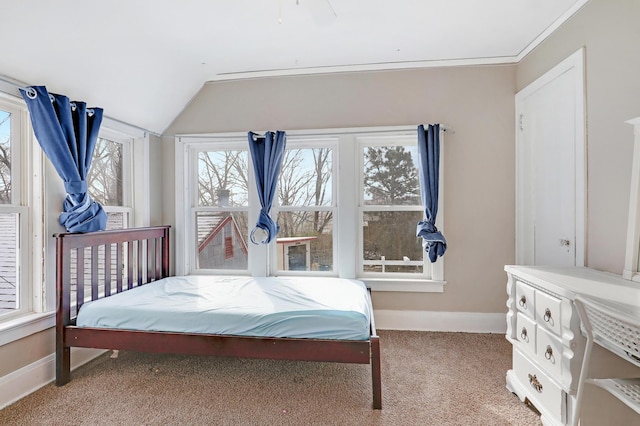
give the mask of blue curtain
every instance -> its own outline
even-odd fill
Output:
[[[447,246],[446,240],[442,233],[438,231],[435,225],[438,207],[439,170],[440,154],[440,128],[438,124],[433,125],[428,125],[426,131],[423,125],[418,126],[418,166],[422,200],[424,207],[425,215],[425,219],[417,224],[417,236],[423,238],[423,246],[428,255],[431,262],[435,262],[438,256],[443,256],[446,250]]]
[[[279,231],[279,227],[275,221],[269,215],[276,193],[276,188],[286,145],[286,135],[284,131],[279,131],[275,132],[267,132],[264,136],[258,135],[252,132],[248,132],[248,139],[255,175],[257,189],[261,205],[261,208],[258,220],[250,235],[251,241],[255,244],[268,244],[274,239]],[[267,235],[266,239],[256,242],[254,238],[254,234],[257,229],[262,229]]]
[[[90,232],[106,229],[107,216],[102,206],[90,198],[87,192],[87,178],[103,114],[102,108],[87,108],[85,102],[70,102],[66,96],[49,94],[45,86],[32,86],[20,90],[28,108],[35,135],[39,144],[64,182],[65,189],[67,193],[59,221],[69,232]]]

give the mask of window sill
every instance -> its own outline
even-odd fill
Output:
[[[434,280],[397,279],[384,278],[357,278],[364,282],[372,291],[383,292],[407,292],[430,293],[443,293],[446,281]]]
[[[31,335],[55,326],[55,312],[49,312],[45,313],[38,313],[26,314],[26,315],[0,322],[0,346],[2,346]]]

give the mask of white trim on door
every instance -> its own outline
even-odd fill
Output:
[[[586,190],[586,115],[584,61],[584,48],[581,48],[516,94],[516,121],[515,125],[516,131],[516,264],[532,264],[533,252],[533,219],[529,214],[531,200],[526,200],[530,193],[526,187],[526,174],[535,172],[527,169],[529,151],[523,145],[523,134],[521,129],[524,101],[527,97],[559,77],[573,70],[575,90],[575,136],[574,140],[575,168],[575,266],[585,266],[586,250],[586,205],[587,201]]]

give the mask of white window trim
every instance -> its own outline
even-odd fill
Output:
[[[149,222],[136,216],[136,200],[144,201],[148,193],[149,179],[145,179],[144,176],[148,176],[149,163],[148,158],[148,148],[145,152],[144,147],[148,145],[148,137],[145,136],[137,140],[134,136],[106,127],[101,127],[98,137],[122,145],[123,161],[123,206],[102,206],[107,213],[116,212],[121,212],[126,213],[127,221],[125,227],[140,226],[145,226]],[[136,149],[137,145],[140,145],[142,149]],[[140,202],[141,206],[149,203]],[[134,170],[133,166],[134,162],[137,166]]]
[[[176,214],[176,275],[189,274],[190,262],[186,254],[190,249],[193,237],[188,238],[191,201],[180,194],[188,194],[193,184],[189,175],[189,166],[191,145],[212,142],[228,141],[232,142],[241,141],[246,145],[247,133],[223,133],[183,134],[175,137],[175,166]],[[358,278],[374,291],[411,292],[443,292],[446,282],[444,278],[444,258],[440,257],[432,266],[431,279],[403,277],[357,277],[357,257],[351,262],[338,262],[333,275],[346,278]],[[351,223],[358,212],[358,185],[348,186],[338,184],[337,193],[337,221],[334,230],[336,248],[333,257],[343,258],[346,254],[359,256],[358,247],[358,229],[342,226],[339,224]],[[287,138],[308,137],[315,138],[350,135],[362,136],[392,134],[396,136],[410,135],[417,137],[417,126],[390,126],[385,127],[300,130],[287,131]],[[275,258],[275,245],[271,248],[272,254],[268,254],[265,246],[249,244],[249,270],[255,276],[266,276],[276,260],[267,262],[268,255]],[[339,142],[334,162],[357,164],[359,155],[357,144]],[[438,229],[444,232],[444,156],[441,148],[439,191],[439,212],[436,222]],[[347,176],[342,169],[340,179],[356,182],[358,170],[354,167],[352,176]],[[257,220],[256,209],[249,209],[249,225]],[[253,263],[265,265],[262,272]],[[249,199],[250,205],[256,205],[258,200]],[[445,127],[441,126],[441,144]]]
[[[304,149],[327,148],[332,149],[332,159],[331,170],[332,178],[331,182],[332,197],[330,205],[322,206],[278,206],[278,199],[274,200],[274,205],[271,212],[275,220],[279,211],[332,211],[334,214],[333,218],[338,218],[338,205],[339,193],[337,176],[339,175],[338,171],[339,159],[339,139],[334,136],[314,135],[310,136],[306,135],[296,135],[295,132],[287,132],[287,145],[286,149]],[[269,266],[271,275],[292,276],[336,276],[337,271],[300,271],[278,270],[277,265],[277,244],[270,244],[270,249],[269,258],[270,262]],[[333,265],[339,265],[339,246],[337,236],[340,230],[340,221],[333,219],[333,236],[332,259]]]
[[[415,212],[424,212],[424,208],[421,204],[417,205],[397,205],[393,206],[372,204],[368,205],[364,203],[364,182],[363,178],[364,164],[364,157],[363,155],[365,147],[378,147],[415,145],[417,147],[416,141],[417,137],[415,132],[411,135],[401,135],[363,136],[358,136],[354,142],[357,147],[358,157],[358,198],[359,202],[358,211],[358,236],[359,248],[363,248],[364,242],[363,228],[364,230],[363,216],[364,212],[370,211]],[[423,259],[418,263],[422,264],[424,269],[423,274],[392,274],[364,272],[365,259],[364,261],[361,251],[358,260],[358,274],[359,278],[364,279],[368,278],[377,281],[381,280],[389,282],[394,282],[397,280],[425,280],[424,275],[432,275],[432,265],[428,263],[426,256],[423,252]],[[406,137],[406,142],[401,139]]]
[[[22,212],[23,217],[27,219],[28,223],[21,231],[20,252],[21,282],[28,298],[26,309],[12,314],[3,315],[0,321],[0,346],[49,328],[54,324],[54,313],[48,309],[45,298],[44,261],[43,255],[44,247],[43,196],[43,154],[33,134],[27,108],[22,99],[0,92],[0,101],[18,113],[20,132],[20,150],[16,154],[17,162],[21,165],[17,191],[21,192],[20,206],[14,207]]]

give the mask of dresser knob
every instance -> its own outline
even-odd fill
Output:
[[[527,337],[527,331],[525,327],[523,327],[521,331],[521,332],[520,336],[523,341],[528,341]]]
[[[545,311],[544,316],[543,318],[545,322],[550,322],[552,318],[552,316],[551,312],[549,308],[546,308]]]
[[[527,301],[526,296],[522,295],[518,303],[522,307],[526,307],[526,303]]]
[[[548,345],[545,352],[545,358],[548,360],[552,360],[553,356],[553,350],[551,346],[549,345]]]
[[[538,380],[536,376],[536,375],[529,374],[528,377],[529,377],[529,381],[531,385],[537,392],[542,393],[543,389],[543,387],[541,383]]]

